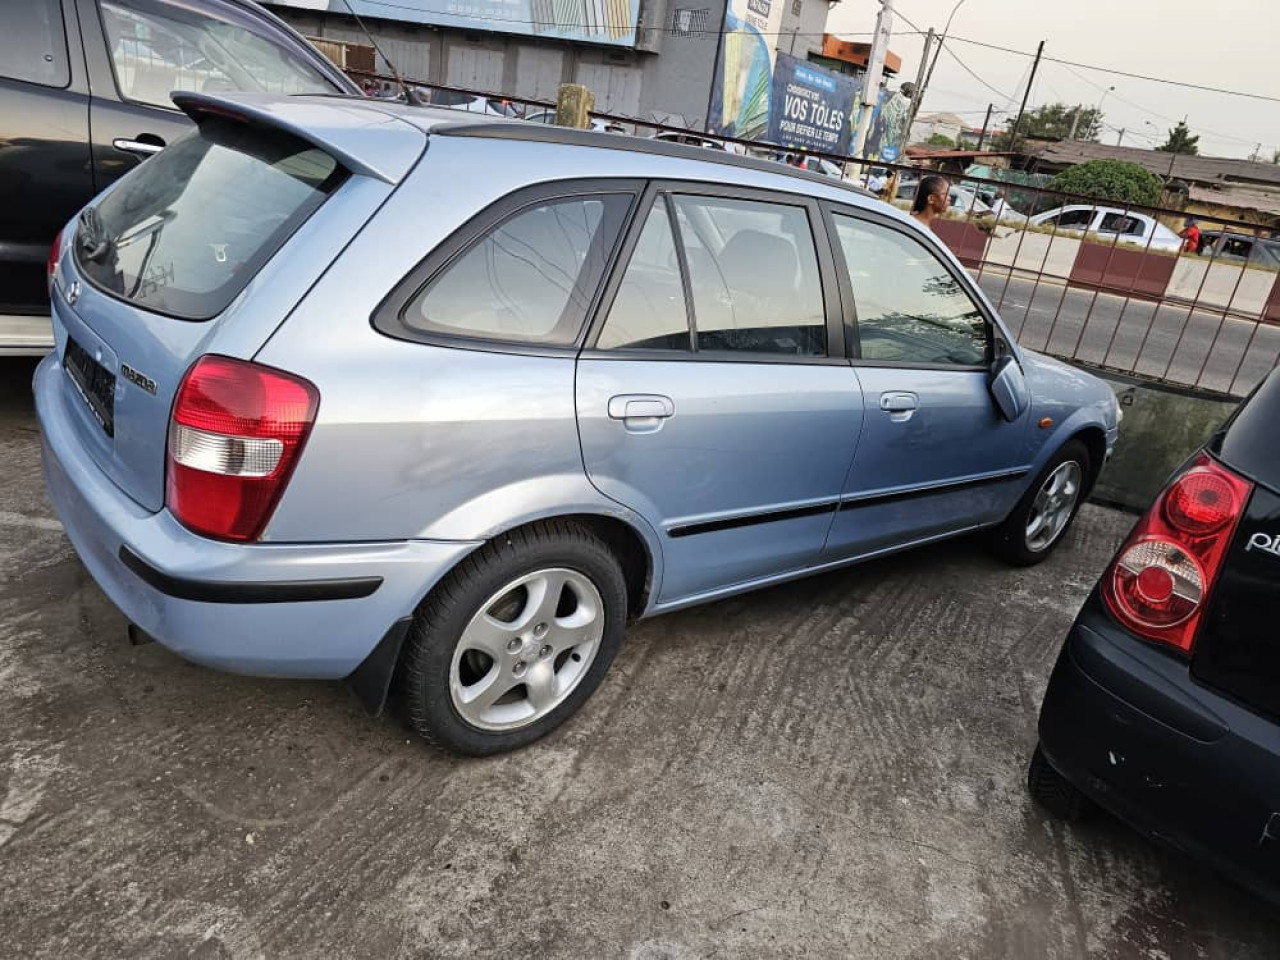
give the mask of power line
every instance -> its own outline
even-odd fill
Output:
[[[1059,58],[1046,56],[1041,59],[1045,61],[1082,69],[1091,70],[1125,78],[1141,80],[1208,92],[1271,102],[1280,103],[1280,96],[1275,96],[1236,90],[1141,74]],[[1026,57],[1034,57],[1032,53],[1017,49],[952,35],[949,39],[987,49],[991,49]]]

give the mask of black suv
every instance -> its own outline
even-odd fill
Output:
[[[0,354],[43,353],[52,347],[47,298],[46,262],[52,240],[63,225],[99,191],[190,127],[190,121],[169,99],[173,89],[204,91],[259,90],[280,93],[360,93],[356,86],[302,37],[265,9],[247,0],[0,0]]]
[[[1280,417],[1280,371],[1273,372],[1209,444],[1176,474],[1126,540],[1076,620],[1055,667],[1040,712],[1039,741],[1028,775],[1032,794],[1050,813],[1072,820],[1097,803],[1142,830],[1208,862],[1275,903],[1280,903],[1280,450],[1275,426]]]

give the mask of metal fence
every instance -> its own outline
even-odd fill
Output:
[[[1280,258],[1272,265],[1240,252],[1245,244],[1268,250],[1254,224],[1215,218],[1201,229],[1216,238],[1199,252],[1182,252],[1176,230],[1187,215],[1181,211],[1116,203],[992,179],[945,174],[952,186],[952,208],[935,225],[936,232],[972,273],[1024,347],[1103,370],[1230,397],[1243,396],[1280,363]],[[593,112],[593,121],[622,135],[667,137],[698,145],[790,161],[858,185],[866,184],[869,166],[843,156],[790,151],[782,146],[736,139],[629,117]],[[409,81],[415,99],[472,111],[519,117],[539,115],[545,120],[554,103]],[[909,179],[933,172],[912,166],[876,162],[899,193],[882,198],[903,208],[910,205]],[[381,87],[394,79],[350,70],[354,78]],[[1063,207],[1080,208],[1064,219]],[[1004,207],[991,203],[1003,192]]]

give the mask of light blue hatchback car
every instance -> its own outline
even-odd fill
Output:
[[[193,661],[246,674],[347,679],[374,714],[394,691],[412,728],[448,750],[479,755],[523,745],[561,724],[591,695],[620,647],[626,622],[982,528],[1015,564],[1042,560],[1059,540],[1114,444],[1119,412],[1112,392],[1096,378],[1019,348],[981,292],[936,238],[888,206],[837,182],[772,163],[664,143],[344,98],[174,95],[199,126],[102,195],[65,229],[50,262],[56,348],[34,377],[49,494],[84,564],[136,628]]]

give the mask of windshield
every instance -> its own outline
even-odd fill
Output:
[[[220,313],[344,178],[345,172],[330,155],[289,134],[252,127],[232,120],[210,119],[131,173],[95,207],[88,207],[80,216],[75,245],[77,264],[90,281],[108,293],[154,311],[186,319],[204,320]]]
[[[171,108],[170,92],[179,89],[203,92],[260,91],[287,94],[335,92],[338,88],[300,53],[281,44],[279,35],[245,9],[213,0],[206,0],[196,7],[178,0],[102,0],[101,9],[120,94],[128,99]]]

